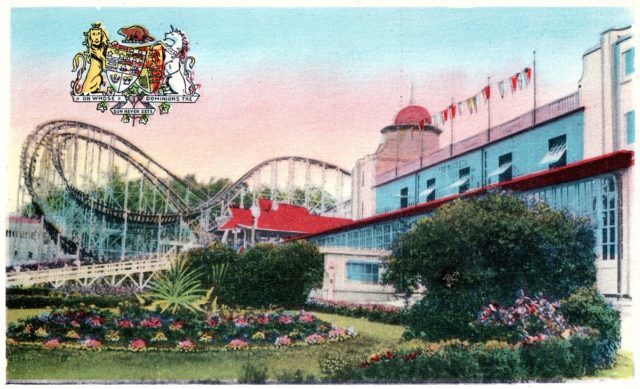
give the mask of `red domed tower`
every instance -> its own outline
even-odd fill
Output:
[[[412,161],[420,160],[421,156],[425,157],[439,148],[439,136],[441,130],[431,125],[432,121],[431,116],[426,108],[418,105],[410,105],[400,110],[395,117],[394,124],[386,127],[380,130],[384,137],[376,153],[378,156],[378,162],[376,168],[376,175],[395,168]]]
[[[420,127],[431,124],[431,117],[427,109],[421,106],[415,105],[410,105],[400,110],[396,116],[394,124],[397,126],[408,125],[416,125]]]

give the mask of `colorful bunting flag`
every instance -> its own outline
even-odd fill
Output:
[[[502,99],[503,97],[504,99],[505,91],[505,82],[504,80],[498,83],[499,91]]]
[[[474,112],[475,108],[475,102],[473,97],[467,99],[467,103],[469,110],[470,114]]]
[[[463,116],[462,115],[464,111],[464,104],[463,102],[459,102],[457,103],[459,116]]]
[[[478,94],[477,93],[474,97],[475,112],[477,113],[480,101],[480,95]]]
[[[456,116],[456,106],[457,105],[453,104],[450,107],[451,113],[451,117],[453,120]]]
[[[448,120],[448,116],[449,110],[447,109],[448,110],[444,110],[443,113],[444,122],[446,122]]]
[[[516,91],[518,83],[519,75],[521,73],[518,73],[511,77],[511,90],[513,94]]]
[[[525,75],[526,73],[526,78],[527,84],[531,81],[532,73],[532,69],[529,67],[528,67],[524,69]]]
[[[491,90],[490,85],[487,85],[484,89],[484,95],[486,100],[489,100],[490,98]]]

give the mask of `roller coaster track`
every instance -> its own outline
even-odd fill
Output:
[[[215,238],[212,234],[229,213],[229,207],[236,203],[244,204],[244,196],[250,196],[253,202],[267,187],[272,198],[278,201],[293,201],[292,193],[297,182],[304,182],[304,206],[312,209],[311,190],[321,193],[321,199],[315,205],[321,213],[330,205],[346,204],[343,188],[350,188],[350,173],[336,165],[315,159],[296,156],[284,156],[264,161],[249,170],[237,180],[210,197],[190,185],[122,136],[96,126],[78,121],[56,120],[39,125],[25,140],[20,156],[21,172],[18,194],[19,208],[32,203],[37,214],[43,217],[45,229],[53,239],[59,241],[63,251],[93,258],[120,259],[118,263],[106,265],[83,265],[77,268],[43,270],[39,273],[21,272],[11,275],[10,282],[50,282],[61,279],[78,279],[82,275],[104,274],[104,277],[146,269],[151,272],[166,252],[180,245],[208,242]],[[142,254],[159,257],[146,262],[128,261],[129,257]],[[265,185],[262,181],[264,173],[270,174],[271,180]],[[332,188],[327,176],[335,177],[335,184]],[[335,194],[328,194],[329,186]]]

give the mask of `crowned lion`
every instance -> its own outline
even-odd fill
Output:
[[[73,94],[85,94],[104,92],[102,88],[105,84],[103,74],[106,64],[106,52],[109,42],[108,33],[101,23],[94,23],[88,31],[83,33],[85,37],[83,44],[87,48],[85,52],[78,53],[74,56],[72,66],[72,71],[77,71],[77,76],[75,80],[71,82]],[[88,70],[84,82],[80,83],[84,70],[88,65]]]

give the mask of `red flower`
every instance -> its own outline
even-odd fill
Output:
[[[381,360],[381,356],[379,354],[375,354],[371,356],[370,361],[373,362],[377,362]]]
[[[94,327],[101,327],[104,323],[104,318],[103,318],[99,316],[93,316],[87,320],[90,325]]]
[[[388,359],[393,359],[394,357],[394,356],[393,352],[389,351],[388,350],[385,354],[385,358]]]
[[[257,318],[257,323],[263,325],[265,325],[269,323],[269,319],[268,315],[264,315]]]
[[[214,327],[218,325],[219,323],[219,318],[215,316],[213,316],[207,319],[206,325],[209,327]]]
[[[140,326],[146,328],[158,328],[162,326],[162,321],[157,317],[151,317],[146,319],[145,319],[140,322]]]
[[[122,319],[117,321],[117,326],[123,328],[133,328],[134,326],[133,322],[131,320],[127,319]]]

